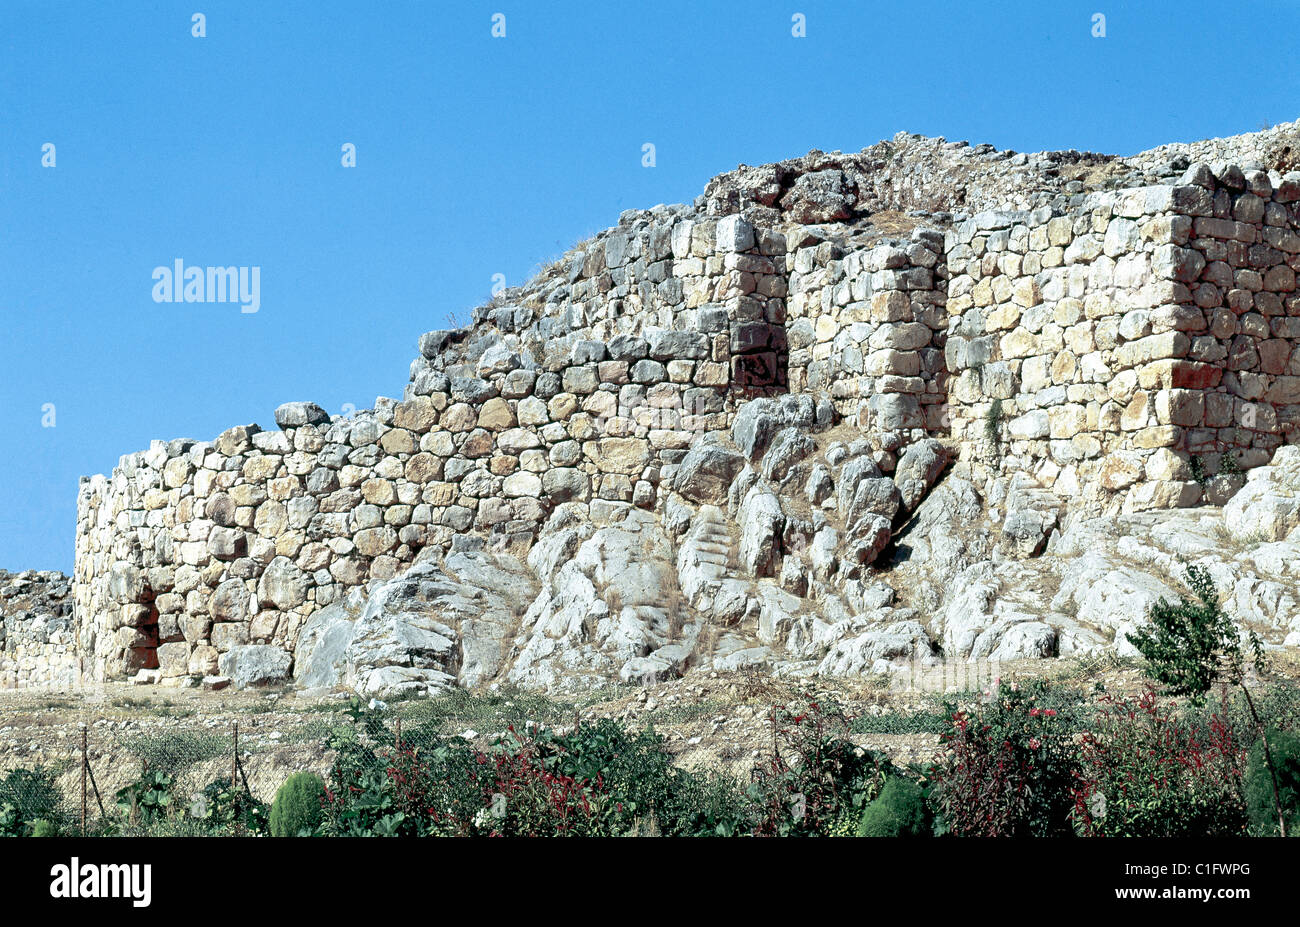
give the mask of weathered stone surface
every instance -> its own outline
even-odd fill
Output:
[[[678,466],[673,486],[677,492],[696,503],[718,504],[725,499],[730,485],[746,463],[743,456],[721,444],[699,441],[694,444]]]
[[[1117,649],[1156,589],[1180,590],[1179,556],[1212,564],[1234,616],[1280,647],[1300,643],[1290,541],[1300,522],[1292,433],[1300,413],[1297,201],[1296,126],[1114,159],[1074,152],[1013,155],[904,134],[859,153],[819,153],[716,177],[698,203],[633,211],[538,275],[474,311],[467,328],[424,335],[403,395],[333,420],[317,405],[291,402],[277,410],[278,432],[237,425],[210,442],[158,441],[80,486],[72,611],[59,617],[1,614],[0,687],[81,671],[93,679],[130,678],[137,670],[172,685],[221,673],[220,656],[249,645],[310,652],[312,618],[363,595],[344,617],[355,625],[376,590],[431,566],[382,608],[419,614],[404,630],[378,631],[358,674],[342,669],[341,686],[427,692],[472,678],[544,686],[662,679],[699,670],[867,671],[926,656],[923,641],[903,626],[920,621],[950,660],[1048,658]],[[514,618],[468,627],[454,614],[495,571],[452,558],[545,550],[541,588]],[[892,211],[917,225],[900,239],[882,237],[875,220]],[[466,674],[467,653],[485,641],[480,672]],[[699,627],[726,632],[696,648]],[[903,595],[881,596],[882,576]]]
[[[315,403],[309,402],[287,402],[276,408],[274,415],[276,423],[281,429],[287,429],[310,425],[327,424],[330,419],[329,414],[321,407]]]
[[[297,566],[286,557],[275,557],[268,566],[259,581],[257,593],[259,602],[264,606],[286,610],[294,608],[305,601],[308,582],[307,578]]]
[[[254,644],[236,646],[219,657],[220,674],[228,678],[236,688],[281,684],[289,678],[292,659],[289,653],[278,647]]]

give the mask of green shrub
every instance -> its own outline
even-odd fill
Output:
[[[278,790],[273,802],[269,818],[269,830],[272,837],[296,836],[314,831],[322,821],[322,803],[326,793],[324,781],[316,774],[309,772],[300,772],[290,775]]]
[[[889,777],[880,793],[864,810],[857,829],[858,837],[918,837],[928,835],[929,830],[922,789],[916,782],[899,777]]]
[[[1071,834],[1072,790],[1078,763],[1073,745],[1075,703],[1080,696],[1059,691],[1042,679],[1024,685],[1000,683],[990,702],[973,713],[954,710],[950,731],[944,734],[942,747],[929,771],[931,807],[936,814],[936,833],[963,836],[1059,836]]]
[[[1207,837],[1243,835],[1246,819],[1241,793],[1241,770],[1245,753],[1234,730],[1222,717],[1212,714],[1205,724],[1192,724],[1161,706],[1154,692],[1149,691],[1136,701],[1106,698],[1090,730],[1079,737],[1080,771],[1074,790],[1075,806],[1072,816],[1077,833],[1085,836],[1134,837]]]
[[[1272,730],[1268,738],[1278,779],[1278,794],[1289,835],[1300,834],[1300,736]],[[1276,836],[1279,830],[1271,775],[1264,760],[1263,740],[1256,742],[1249,752],[1244,787],[1248,815],[1252,833],[1261,836]]]
[[[56,825],[50,821],[42,818],[33,822],[31,832],[31,837],[51,837],[58,836],[58,829]]]
[[[54,822],[64,819],[60,809],[62,798],[52,771],[39,767],[35,769],[18,768],[8,772],[0,782],[0,836],[28,836],[39,819]]]
[[[751,771],[751,782],[745,793],[753,808],[755,822],[751,833],[760,836],[825,836],[840,832],[845,818],[856,821],[867,804],[878,795],[893,767],[887,757],[855,745],[849,738],[849,723],[839,705],[818,701],[807,694],[800,699],[799,707],[776,706],[768,717],[772,730],[772,748]]]
[[[190,817],[204,826],[209,832],[221,835],[257,836],[266,835],[268,810],[265,803],[252,796],[245,790],[231,785],[229,779],[223,777],[209,783],[191,806]]]

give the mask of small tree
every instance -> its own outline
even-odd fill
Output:
[[[1147,661],[1146,674],[1164,686],[1170,694],[1189,697],[1193,704],[1201,704],[1213,685],[1221,679],[1240,688],[1262,742],[1265,761],[1271,775],[1274,804],[1281,836],[1286,837],[1286,824],[1281,804],[1278,781],[1266,730],[1244,679],[1247,658],[1237,626],[1221,607],[1216,587],[1208,570],[1198,565],[1188,565],[1186,583],[1195,598],[1183,596],[1178,604],[1160,600],[1148,610],[1151,626],[1126,635],[1129,641]],[[1246,633],[1252,662],[1259,673],[1265,672],[1265,660],[1262,642],[1254,631]]]

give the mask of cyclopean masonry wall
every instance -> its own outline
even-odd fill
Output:
[[[262,657],[288,668],[305,618],[370,580],[394,577],[429,547],[447,551],[461,533],[485,534],[495,545],[526,549],[556,504],[577,503],[594,524],[606,524],[629,507],[662,508],[676,466],[701,436],[726,432],[748,400],[789,391],[816,399],[816,424],[847,418],[861,429],[881,470],[891,473],[901,449],[924,437],[950,438],[977,484],[987,489],[1019,472],[1049,491],[1135,508],[1192,504],[1203,496],[1194,465],[1213,475],[1228,450],[1243,469],[1265,463],[1300,415],[1300,359],[1294,364],[1300,177],[1193,164],[1178,181],[1090,193],[1055,189],[1007,197],[1023,210],[982,210],[969,218],[932,215],[905,240],[884,237],[854,212],[862,197],[923,201],[928,194],[913,181],[866,182],[880,157],[911,158],[905,145],[899,155],[823,156],[718,179],[695,205],[626,212],[616,227],[579,246],[525,285],[476,310],[470,327],[424,335],[402,400],[380,399],[373,410],[333,420],[310,402],[277,409],[278,432],[239,425],[210,442],[170,441],[122,458],[112,474],[83,480],[79,497],[74,594],[79,672],[87,681],[122,677],[143,669],[169,683],[225,671],[231,649],[248,642],[269,644]],[[925,176],[966,177],[971,149],[918,142]],[[1053,171],[1085,157],[1057,155],[1039,159]],[[1017,167],[998,157],[997,172]]]
[[[276,411],[280,432],[239,425],[210,442],[169,441],[123,458],[111,476],[83,479],[78,508],[76,587],[78,642],[87,678],[100,679],[154,669],[164,681],[218,673],[223,654],[244,643],[273,644],[289,659],[305,616],[372,578],[391,578],[429,544],[446,548],[457,533],[476,530],[525,546],[557,502],[579,502],[597,519],[611,505],[654,506],[662,467],[679,461],[696,435],[729,428],[740,398],[786,390],[784,238],[757,230],[738,217],[693,222],[663,211],[637,214],[551,272],[559,288],[534,290],[523,303],[478,309],[474,329],[427,333],[403,401],[380,399],[374,410],[334,421],[313,403],[290,403]]]
[[[871,441],[879,464],[890,472],[899,452],[914,441],[947,433],[947,373],[943,359],[947,331],[947,273],[941,232],[917,228],[909,242],[887,241],[847,251],[834,241],[817,241],[806,228],[790,241],[793,258],[789,304],[790,377],[792,390],[829,394],[839,415],[858,424]]]
[[[985,480],[1020,469],[1063,495],[1120,493],[1127,509],[1192,505],[1201,499],[1205,477],[1266,464],[1300,419],[1300,357],[1295,357],[1300,318],[1295,272],[1300,266],[1299,174],[1278,175],[1221,166],[1218,178],[1204,165],[1194,165],[1178,183],[1086,195],[1080,204],[1018,212],[983,212],[963,222],[948,235],[950,333],[946,361],[954,377],[951,400],[954,431],[965,457]],[[1213,500],[1222,502],[1236,482],[1210,487]]]
[[[15,574],[0,570],[0,689],[31,688],[69,689],[77,682],[78,661],[73,632],[73,606],[70,581],[60,573],[30,570]]]

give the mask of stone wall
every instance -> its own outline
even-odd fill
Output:
[[[927,437],[951,438],[978,485],[988,488],[1016,473],[1057,494],[1138,508],[1187,505],[1215,496],[1213,474],[1264,464],[1300,418],[1300,359],[1291,362],[1300,328],[1294,273],[1300,266],[1300,175],[1195,164],[1165,183],[1089,192],[1056,176],[1041,194],[1016,193],[1017,208],[923,217],[907,241],[884,237],[853,210],[884,196],[921,202],[913,181],[869,189],[861,177],[885,149],[852,159],[810,157],[773,172],[743,168],[691,205],[637,211],[475,312],[471,326],[424,334],[404,395],[344,420],[310,403],[289,403],[276,410],[277,431],[239,425],[211,441],[158,442],[81,485],[76,546],[76,646],[88,679],[138,673],[172,683],[229,670],[233,652],[247,644],[269,645],[288,667],[306,617],[369,581],[394,577],[429,549],[447,551],[467,532],[522,552],[559,503],[576,503],[595,524],[632,505],[654,511],[666,502],[660,486],[702,436],[727,432],[750,398],[789,392],[818,399],[816,421],[828,425],[830,411],[858,425],[880,469],[891,473],[903,448]],[[955,172],[986,157],[947,145],[924,147],[924,160]],[[1081,157],[990,161],[992,171],[1069,167]]]
[[[1300,265],[1299,173],[1281,176],[1220,165],[1218,176],[1198,163],[1178,183],[1095,193],[1029,211],[979,213],[948,234],[950,336],[947,346],[954,430],[966,459],[987,479],[1021,470],[1064,495],[1120,493],[1130,509],[1190,505],[1200,500],[1208,477],[1265,464],[1295,426],[1300,359],[1293,365],[1300,311],[1294,272]]]
[[[738,404],[750,396],[786,391],[784,238],[734,217],[700,221],[644,212],[579,251],[541,281],[562,286],[478,309],[473,328],[425,334],[404,400],[379,399],[374,410],[332,420],[314,403],[289,403],[276,411],[279,432],[248,425],[230,429],[212,442],[174,440],[122,458],[111,476],[84,480],[79,500],[76,584],[80,644],[93,679],[145,671],[167,681],[222,672],[224,655],[245,644],[271,644],[291,654],[305,616],[372,578],[391,578],[430,545],[446,549],[458,533],[478,530],[504,544],[528,545],[555,504],[655,506],[662,469],[680,460],[696,435],[729,429]]]
[[[789,299],[790,383],[793,391],[828,394],[839,416],[857,423],[872,443],[879,466],[891,473],[898,454],[905,446],[923,438],[947,434],[947,372],[943,356],[948,324],[946,306],[948,285],[942,233],[929,229],[917,229],[908,242],[886,241],[847,250],[836,241],[816,241],[805,228],[806,240],[790,238],[793,261]]]
[[[67,689],[74,685],[78,677],[78,660],[73,631],[73,605],[70,579],[58,572],[30,571],[15,574],[0,570],[0,689],[27,688]]]

